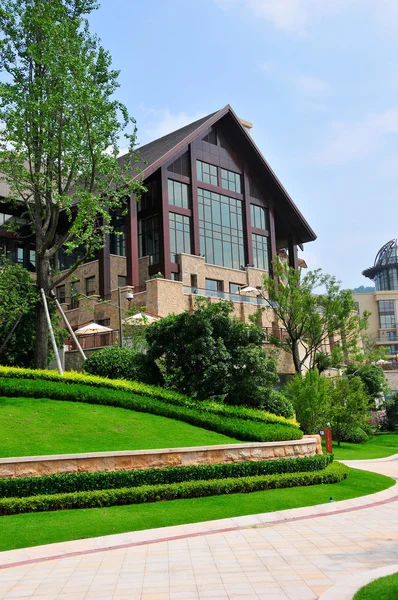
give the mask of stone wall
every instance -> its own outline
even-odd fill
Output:
[[[0,459],[0,477],[14,477],[37,476],[64,473],[97,472],[168,467],[242,462],[251,461],[270,460],[287,457],[292,458],[311,456],[322,453],[320,436],[306,436],[301,440],[277,442],[253,443],[168,449],[94,453],[32,457],[8,458]]]

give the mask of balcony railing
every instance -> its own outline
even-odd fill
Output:
[[[79,342],[82,348],[85,349],[99,348],[101,347],[115,345],[119,343],[119,330],[113,330],[113,331],[102,333],[97,333],[79,336],[78,337]],[[73,339],[69,338],[64,345],[68,345],[68,350],[77,350],[77,347]]]
[[[280,341],[284,341],[288,336],[286,329],[278,327],[266,327],[264,328],[263,328],[266,335],[266,342],[270,341],[270,339],[275,338],[279,339]]]
[[[235,293],[228,293],[228,292],[205,289],[189,286],[184,286],[184,295],[194,295],[201,296],[209,298],[217,298],[231,301],[240,303],[242,302],[256,305],[260,305],[264,306],[268,303],[261,297],[257,296],[253,297],[253,296],[242,295]]]
[[[398,336],[396,335],[393,335],[389,336],[375,338],[378,343],[384,343],[397,342],[398,340]]]

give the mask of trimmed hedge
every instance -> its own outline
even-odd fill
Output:
[[[159,415],[179,420],[244,441],[279,441],[301,439],[304,434],[296,427],[278,424],[267,424],[263,422],[246,420],[236,417],[213,414],[209,412],[183,406],[177,406],[152,398],[136,395],[130,392],[103,388],[98,388],[80,384],[69,384],[43,380],[0,378],[0,396],[13,397],[45,398],[112,406]]]
[[[37,477],[11,478],[0,479],[0,498],[21,497],[121,488],[131,488],[146,485],[153,485],[177,483],[188,481],[200,480],[205,481],[217,479],[288,473],[321,471],[334,461],[332,455],[326,454],[309,457],[281,459],[264,461],[178,467],[123,471],[84,473],[71,473]]]
[[[204,401],[196,401],[184,395],[174,391],[133,381],[115,380],[74,372],[66,372],[62,378],[57,371],[49,370],[39,370],[0,366],[0,377],[4,378],[46,380],[67,383],[79,383],[96,387],[132,392],[139,395],[164,401],[170,404],[198,409],[215,414],[238,417],[245,420],[259,421],[265,423],[286,425],[299,428],[299,424],[295,420],[282,417],[262,410],[230,405],[212,400]]]
[[[21,513],[51,511],[69,509],[102,507],[135,504],[189,498],[194,498],[236,493],[245,493],[273,489],[336,483],[347,478],[349,470],[345,465],[338,463],[333,463],[321,471],[278,474],[260,476],[204,481],[194,481],[164,485],[146,485],[134,488],[121,488],[109,490],[79,492],[64,494],[33,496],[25,498],[9,498],[0,500],[0,515],[9,515]]]

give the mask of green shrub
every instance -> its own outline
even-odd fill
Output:
[[[332,391],[332,384],[329,378],[321,376],[316,368],[306,372],[304,376],[296,374],[285,387],[283,392],[293,404],[297,418],[300,423],[301,427],[306,434],[313,434],[318,432],[324,428],[329,419],[330,405],[330,399]]]
[[[160,371],[156,363],[145,354],[134,350],[117,346],[112,346],[95,352],[83,363],[84,371],[89,374],[107,378],[134,380],[145,383],[152,384],[162,384],[162,377]]]
[[[278,441],[302,438],[302,432],[296,427],[278,424],[267,424],[263,422],[245,420],[238,417],[220,415],[198,409],[174,405],[153,398],[136,395],[130,392],[103,388],[97,388],[79,384],[68,384],[59,382],[0,378],[0,395],[11,397],[51,398],[52,399],[122,407],[127,409],[154,414],[176,419],[244,441]]]
[[[368,436],[362,428],[363,427],[357,427],[352,429],[351,429],[346,432],[342,439],[342,441],[353,443],[363,443],[368,441]]]
[[[261,408],[266,411],[289,419],[293,417],[294,411],[292,403],[280,392],[276,390],[270,389],[272,390],[267,390],[260,405]]]
[[[375,429],[370,423],[363,423],[360,428],[368,435],[366,436],[370,436],[374,435]]]
[[[238,463],[172,467],[125,471],[82,473],[70,473],[37,477],[11,478],[0,479],[0,498],[11,497],[22,497],[53,494],[118,488],[177,483],[188,481],[221,479],[287,473],[321,471],[334,461],[332,455],[325,454],[310,457],[296,458],[289,458],[263,461]]]
[[[74,372],[66,372],[62,378],[57,371],[45,370],[23,369],[0,366],[0,378],[6,378],[44,380],[66,383],[80,383],[94,387],[125,391],[146,397],[157,399],[172,404],[189,408],[195,408],[199,410],[221,415],[237,417],[246,420],[250,420],[273,424],[277,424],[298,427],[300,426],[296,421],[279,416],[257,409],[229,405],[215,400],[199,401],[194,400],[177,392],[135,381],[115,380]]]
[[[139,487],[77,492],[66,494],[42,495],[23,498],[8,498],[0,500],[0,515],[9,515],[30,512],[37,512],[83,508],[89,508],[143,503],[186,498],[194,498],[236,493],[247,493],[264,490],[273,489],[336,483],[348,477],[349,468],[339,463],[333,463],[321,471],[277,474],[250,477],[232,478],[204,481],[193,481],[163,485],[146,485]]]
[[[390,399],[385,402],[385,408],[386,412],[385,417],[382,424],[382,429],[385,431],[396,431],[398,424],[398,393],[393,393]]]

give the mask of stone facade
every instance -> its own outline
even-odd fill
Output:
[[[262,287],[264,271],[249,267],[239,270],[227,268],[206,263],[203,257],[186,254],[179,254],[181,281],[162,279],[149,279],[149,258],[145,257],[139,260],[139,270],[140,286],[137,291],[133,290],[134,298],[130,303],[125,299],[126,294],[122,292],[122,316],[131,306],[142,307],[149,313],[163,317],[173,313],[177,314],[187,310],[193,310],[197,298],[203,295],[208,296],[206,288],[206,278],[221,282],[222,291],[221,296],[233,300],[234,316],[248,323],[251,315],[258,315],[258,324],[263,327],[277,330],[279,326],[271,309],[263,304],[260,312],[256,297],[237,299],[236,294],[229,294],[230,284],[243,286]],[[98,261],[93,261],[82,266],[77,269],[74,279],[78,279],[77,289],[80,293],[85,294],[85,280],[89,277],[95,277],[95,294],[81,298],[77,308],[71,308],[70,302],[72,278],[68,278],[65,282],[67,301],[63,307],[73,327],[81,326],[92,321],[99,322],[109,320],[109,326],[113,329],[119,329],[118,295],[117,289],[118,275],[126,276],[126,258],[118,256],[110,255],[111,283],[111,297],[105,302],[98,297]],[[278,356],[278,372],[285,374],[294,374],[294,369],[290,354],[275,350]],[[219,298],[210,298],[210,302],[218,302]],[[66,369],[70,363],[68,357],[66,361]]]
[[[316,455],[322,453],[320,441],[320,436],[305,436],[302,440],[210,446],[185,448],[95,453],[33,457],[7,458],[0,459],[0,477],[21,477],[49,475],[63,473],[94,472],[141,469],[228,463],[268,460],[283,458],[296,458]]]

